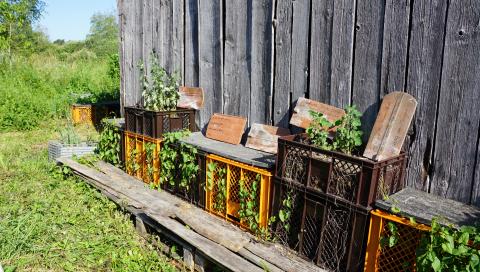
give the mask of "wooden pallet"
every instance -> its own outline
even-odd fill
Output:
[[[125,173],[121,170],[103,162],[96,163],[96,169],[80,164],[68,158],[58,158],[57,162],[71,168],[73,172],[98,189],[110,199],[127,210],[136,217],[137,229],[146,229],[142,226],[147,225],[182,246],[185,265],[193,270],[205,271],[207,263],[213,263],[224,269],[231,271],[326,271],[298,257],[288,250],[276,244],[256,242],[253,236],[226,222],[163,191],[152,190]]]

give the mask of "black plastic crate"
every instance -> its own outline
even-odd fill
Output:
[[[277,162],[275,176],[283,180],[287,180],[301,187],[312,193],[322,193],[339,197],[351,203],[370,207],[376,199],[381,199],[398,191],[404,187],[404,180],[406,164],[406,157],[405,153],[383,161],[376,162],[372,160],[332,151],[323,150],[308,144],[308,137],[304,134],[299,134],[279,138],[278,145]]]
[[[135,107],[124,107],[125,111],[125,119],[126,131],[132,132],[157,139],[162,137],[163,133],[172,132],[186,129],[193,132],[197,130],[195,122],[195,109],[187,109],[179,108],[173,111],[164,111],[160,112],[152,111]]]
[[[306,191],[304,187],[275,179],[273,188],[272,215],[277,217],[276,223],[272,226],[272,232],[279,243],[289,247],[295,251],[302,257],[312,261],[320,267],[332,271],[362,271],[364,264],[364,258],[369,227],[369,208],[352,204],[339,198],[321,194],[312,194]],[[291,198],[291,215],[287,220],[281,221],[278,214],[281,209],[285,210],[285,200],[289,194]]]

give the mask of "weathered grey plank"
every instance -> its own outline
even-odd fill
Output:
[[[450,1],[448,11],[442,74],[436,134],[434,166],[435,170],[432,180],[430,191],[439,195],[466,203],[470,202],[475,163],[478,138],[480,114],[479,108],[480,104],[480,52],[479,18],[480,10],[480,2],[462,1]]]
[[[184,45],[185,49],[184,70],[184,84],[187,86],[199,86],[198,71],[199,73],[198,60],[198,0],[185,0],[185,38]]]
[[[274,85],[274,95],[273,118],[273,122],[275,126],[283,127],[287,128],[289,123],[290,113],[290,105],[291,101],[290,96],[290,84],[291,80],[290,75],[291,60],[292,28],[292,4],[290,0],[286,0],[277,2],[274,27],[275,27],[275,69],[274,74],[275,78]]]
[[[480,207],[480,135],[478,135],[477,146],[477,155],[475,168],[475,172],[473,182],[473,187],[471,200],[471,204]],[[480,128],[480,123],[479,126]]]
[[[199,83],[205,92],[205,101],[204,106],[197,115],[199,127],[204,130],[205,126],[213,113],[222,113],[223,98],[222,94],[223,86],[223,50],[222,5],[222,1],[218,0],[212,1],[201,1],[198,8],[201,15],[198,19],[199,26],[198,27],[200,33],[198,37],[199,57]]]
[[[244,147],[243,145],[234,145],[214,140],[207,138],[200,132],[193,133],[187,138],[180,140],[183,142],[195,146],[200,150],[204,151],[211,154],[215,154],[226,158],[241,162],[249,165],[269,169],[273,169],[275,162],[275,155],[268,153]]]
[[[312,1],[311,4],[312,9],[310,35],[311,35],[310,54],[309,83],[309,98],[318,101],[325,103],[330,103],[331,71],[332,47],[332,33],[333,11],[334,0],[322,0],[320,1]]]
[[[154,47],[153,45],[155,37],[154,36],[154,24],[153,16],[154,16],[153,12],[154,0],[143,0],[143,16],[142,20],[143,36],[143,44],[142,42],[143,49],[143,53],[145,71],[149,74],[150,72],[150,55],[152,54]]]
[[[480,209],[455,201],[446,199],[411,188],[406,188],[389,197],[389,199],[385,201],[377,201],[376,206],[387,211],[391,211],[392,207],[398,208],[403,216],[410,217],[414,217],[418,223],[430,224],[433,218],[439,218],[445,222],[442,223],[451,224],[457,227],[465,225],[473,225],[480,221]]]
[[[225,114],[237,115],[247,117],[250,110],[250,81],[249,64],[251,60],[251,43],[252,39],[251,34],[251,22],[248,13],[247,5],[242,1],[230,0],[225,0],[225,21],[224,54],[223,97],[224,99],[223,110]]]
[[[350,104],[351,100],[352,75],[354,32],[354,25],[356,13],[356,1],[352,0],[335,0],[333,6],[332,40],[331,51],[331,73],[330,104],[337,107],[344,108]]]
[[[380,96],[381,98],[385,95],[394,91],[402,91],[405,84],[407,53],[410,15],[410,0],[404,0],[400,1],[396,0],[386,0],[385,15],[383,30],[382,68],[381,71]]]
[[[363,113],[362,120],[362,130],[364,133],[364,140],[368,139],[368,137],[373,126],[380,104],[380,99],[379,95],[381,78],[382,56],[381,50],[382,46],[383,22],[385,5],[384,1],[377,0],[375,1],[358,1],[357,5],[355,45],[355,56],[352,98],[352,104],[357,105],[358,109]]]
[[[174,0],[172,3],[172,18],[171,22],[172,32],[172,71],[177,72],[180,77],[180,84],[183,85],[184,81],[184,37],[185,33],[184,22],[184,9],[185,5],[184,0]]]
[[[444,33],[447,3],[447,0],[429,0],[427,1],[414,1],[411,23],[411,33],[408,57],[409,61],[406,91],[416,98],[418,103],[416,113],[412,124],[413,130],[413,134],[409,143],[409,157],[407,169],[407,185],[419,189],[428,191],[433,169],[433,152],[437,105],[441,74],[443,53]]]
[[[272,64],[272,54],[273,32],[272,26],[273,12],[273,0],[252,0],[251,13],[251,21],[250,25],[251,29],[251,56],[250,71],[251,75],[250,90],[250,105],[248,121],[250,125],[258,122],[266,124],[271,123],[271,117],[272,91],[271,84],[273,79],[272,76],[273,69]]]
[[[132,31],[133,44],[131,61],[132,81],[133,83],[131,87],[133,91],[133,100],[131,105],[136,105],[142,103],[140,72],[138,68],[138,64],[141,60],[145,58],[143,55],[143,16],[143,0],[141,1],[134,1],[134,6],[131,8],[134,13],[131,18],[131,22],[133,23]]]
[[[125,79],[127,76],[126,67],[125,62],[126,64],[125,55],[125,49],[126,43],[123,41],[125,37],[125,16],[123,10],[125,6],[124,0],[118,0],[117,3],[118,20],[119,34],[118,38],[119,46],[119,57],[120,79],[120,102],[121,116],[124,117],[124,111],[123,111],[125,104],[126,97],[125,86]]]
[[[291,78],[291,85],[290,89],[292,93],[292,103],[296,101],[300,97],[305,97],[308,91],[309,55],[310,9],[311,1],[309,0],[297,0],[292,2],[292,24],[291,71],[290,70]]]

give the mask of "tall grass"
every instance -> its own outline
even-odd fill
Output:
[[[17,130],[29,130],[36,127],[41,121],[45,120],[65,117],[69,115],[69,105],[81,100],[85,101],[96,102],[98,97],[118,97],[118,83],[109,76],[109,62],[105,59],[98,59],[87,54],[73,54],[65,58],[60,59],[55,55],[35,55],[28,57],[17,57],[9,61],[0,62],[0,131]]]

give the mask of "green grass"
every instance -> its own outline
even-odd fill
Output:
[[[52,165],[47,159],[47,141],[58,136],[53,127],[61,127],[62,123],[57,121],[39,123],[39,128],[28,131],[0,133],[0,264],[6,269],[14,269],[18,271],[175,271],[172,261],[163,256],[159,256],[156,250],[142,239],[136,232],[128,217],[106,198],[82,181],[72,177],[63,179],[50,173]]]
[[[109,74],[109,59],[85,58],[59,60],[57,56],[44,54],[27,57],[16,57],[10,62],[0,62],[0,131],[26,130],[35,129],[42,121],[69,116],[69,105],[80,100],[84,102],[96,102],[100,99],[110,100],[118,94],[118,83]],[[88,99],[81,99],[86,94],[92,94]]]

